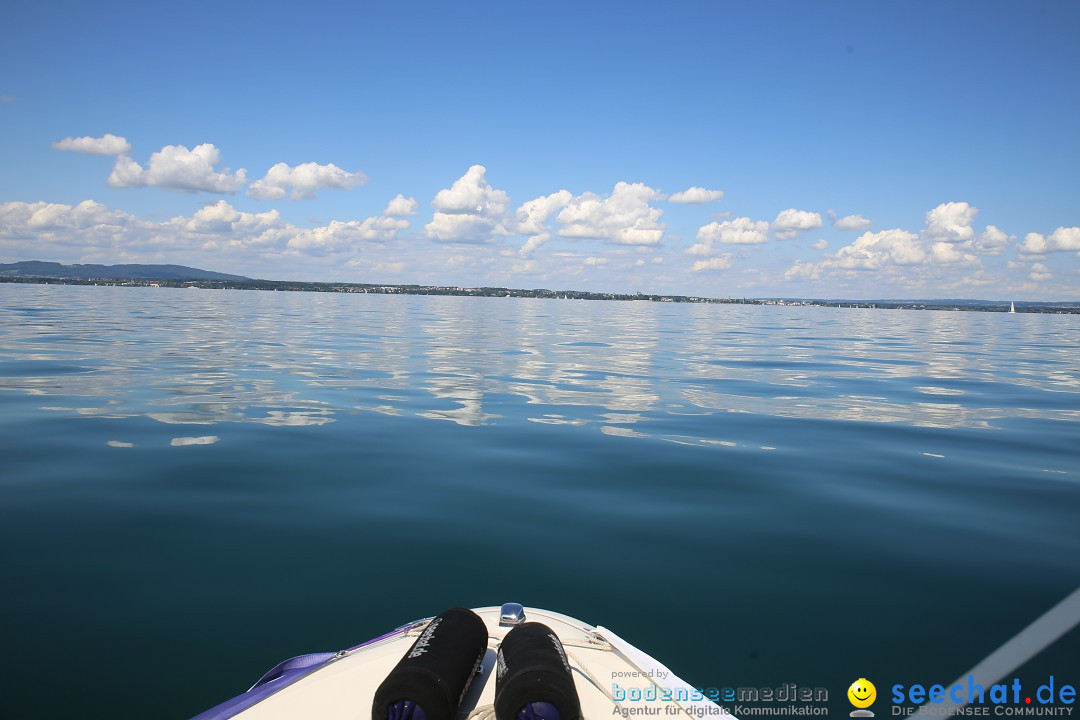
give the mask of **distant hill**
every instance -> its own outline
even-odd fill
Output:
[[[250,279],[243,276],[221,273],[178,265],[125,264],[111,265],[89,264],[64,265],[56,262],[32,261],[23,261],[9,264],[0,264],[0,276],[17,277],[37,277],[98,280],[123,280],[132,279],[155,280],[202,280],[245,281]]]

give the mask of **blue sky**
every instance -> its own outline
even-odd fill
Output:
[[[260,277],[665,292],[726,296],[1080,298],[1080,3],[547,3],[203,4],[8,2],[0,51],[0,122],[5,157],[0,174],[0,260],[45,259],[67,262],[175,262]]]

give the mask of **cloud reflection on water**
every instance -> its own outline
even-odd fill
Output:
[[[731,414],[944,428],[992,429],[1010,417],[1080,420],[1080,378],[1073,362],[1080,339],[1074,317],[1057,316],[744,306],[219,291],[199,293],[154,289],[11,285],[0,288],[0,389],[64,399],[41,408],[73,416],[120,418],[140,416],[171,425],[216,425],[246,422],[285,427],[326,425],[344,413],[367,412],[477,426],[523,421],[574,426],[592,432],[722,447],[734,444],[714,418]]]

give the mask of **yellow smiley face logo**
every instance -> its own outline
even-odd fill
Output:
[[[864,678],[860,678],[851,685],[847,692],[850,703],[857,708],[863,709],[872,705],[876,698],[876,688],[872,683]]]

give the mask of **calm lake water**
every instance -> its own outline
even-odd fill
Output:
[[[846,686],[861,676],[878,684],[951,682],[1080,584],[1080,317],[1053,315],[17,285],[0,285],[0,556],[5,718],[187,718],[243,690],[278,660],[305,652],[342,648],[452,605],[480,606],[512,601],[556,610],[615,630],[696,686],[827,686],[835,716],[847,717]],[[1074,630],[1019,672],[1024,682],[1080,681],[1080,631]]]

